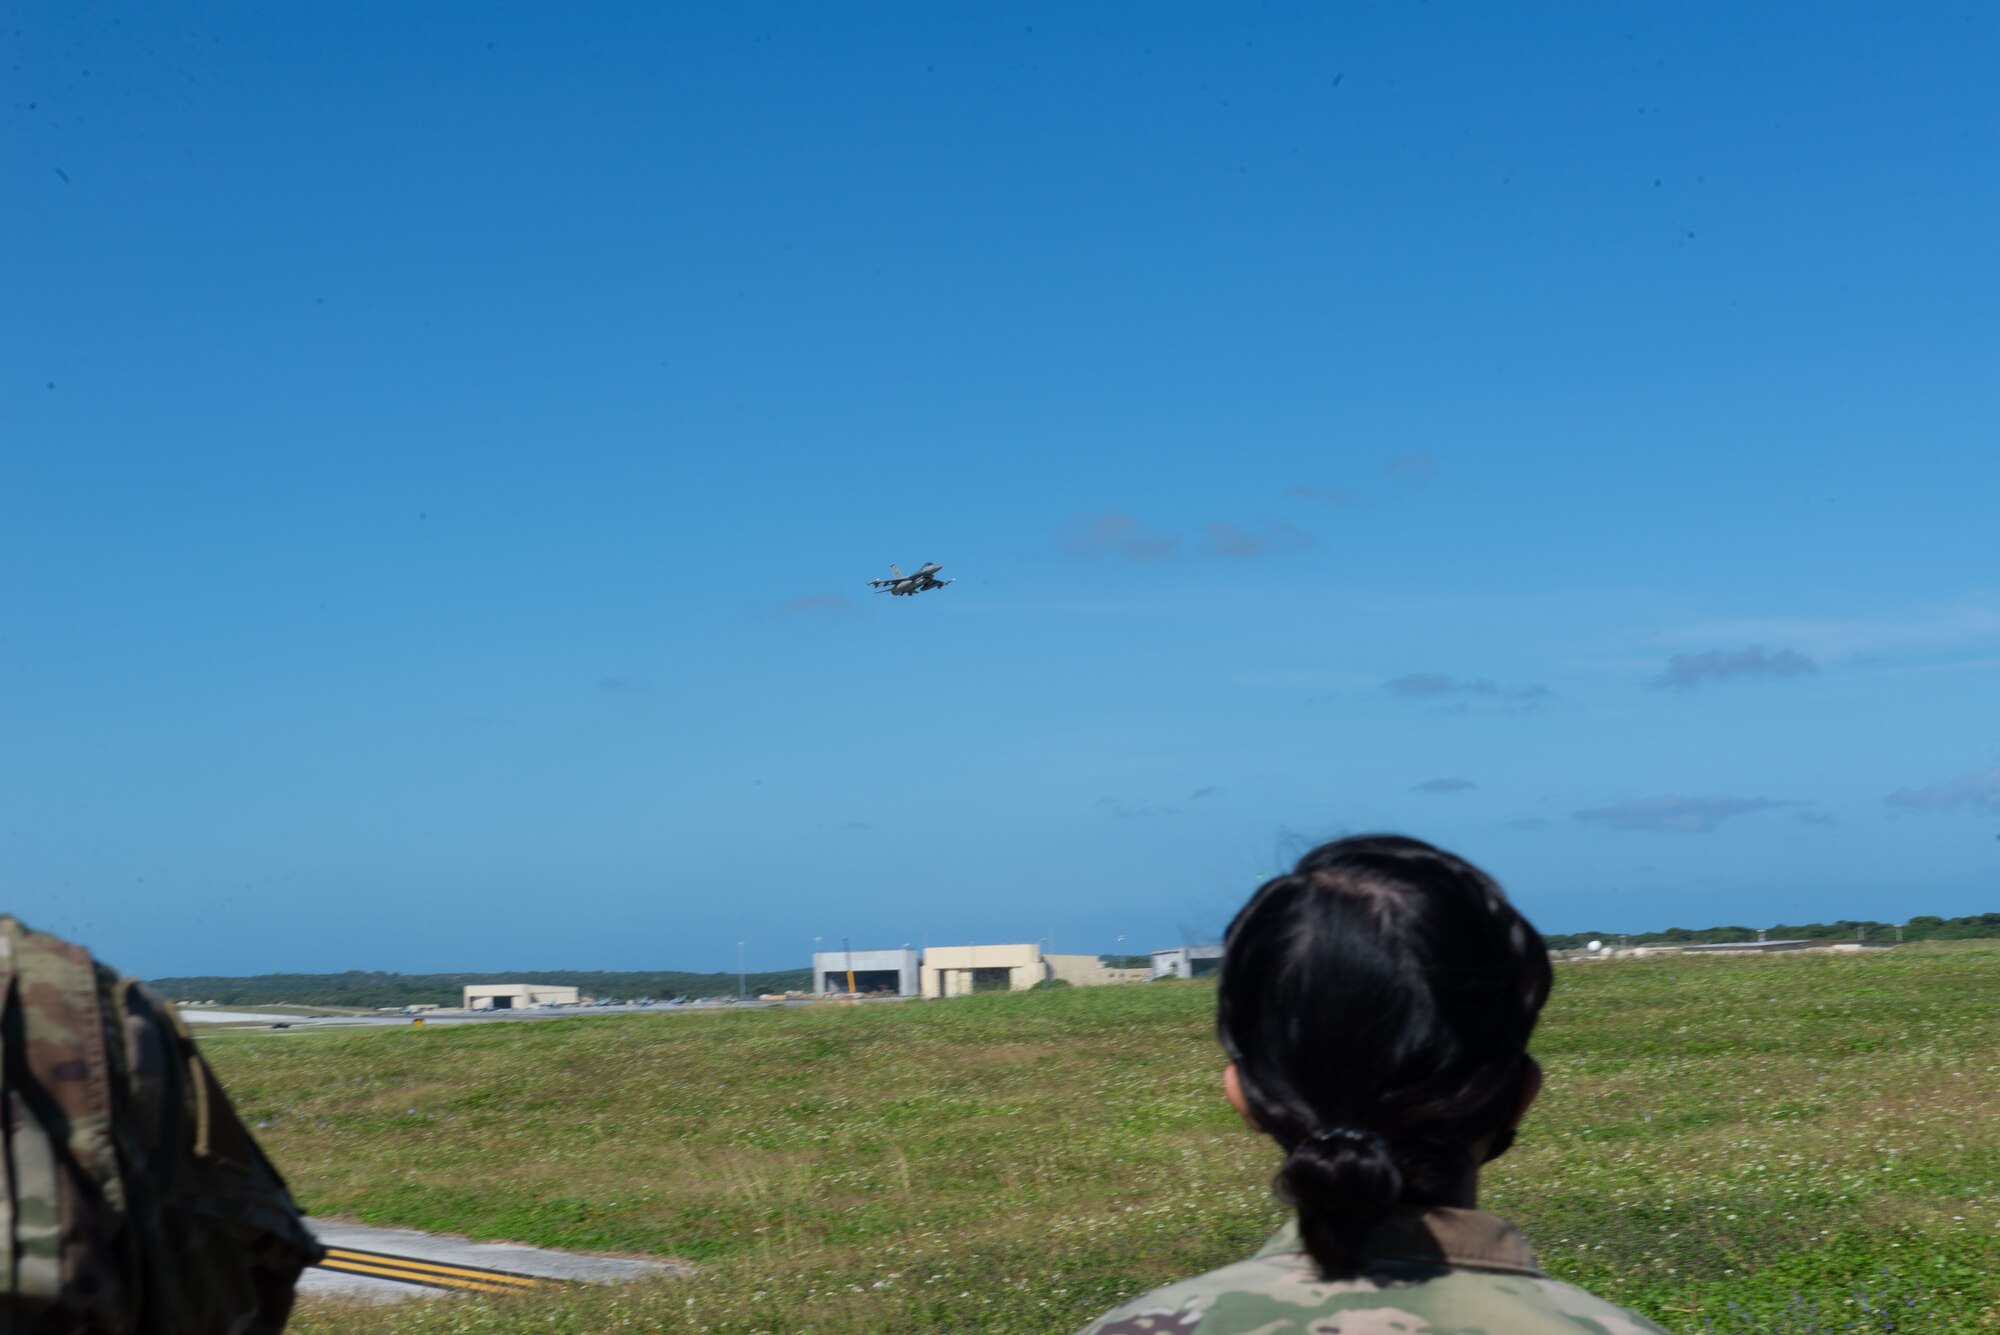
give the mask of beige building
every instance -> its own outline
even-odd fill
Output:
[[[987,945],[927,948],[923,954],[921,969],[921,995],[927,998],[958,996],[981,990],[1026,990],[1051,975],[1037,944],[1019,945]]]
[[[1146,967],[1130,968],[1112,968],[1104,965],[1100,956],[1044,954],[1042,958],[1052,977],[1076,986],[1087,986],[1147,981],[1152,972]]]
[[[579,1001],[578,987],[520,983],[469,985],[464,986],[464,1009],[477,1011],[523,1009],[562,1005],[576,1005]]]

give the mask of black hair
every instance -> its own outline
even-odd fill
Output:
[[[1489,876],[1462,859],[1413,838],[1370,834],[1326,843],[1259,888],[1228,929],[1219,980],[1218,1030],[1252,1117],[1288,1154],[1275,1182],[1280,1195],[1297,1208],[1302,1239],[1327,1276],[1355,1271],[1369,1230],[1396,1208],[1458,1203],[1475,1165],[1474,1146],[1486,1140],[1489,1159],[1506,1148],[1529,1074],[1527,1043],[1552,982],[1546,946]]]

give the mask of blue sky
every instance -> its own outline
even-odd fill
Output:
[[[2000,908],[2000,573],[1993,515],[2000,484],[2000,211],[1992,6],[796,6],[97,7],[23,4],[0,29],[6,194],[0,236],[0,898],[134,971],[723,967],[799,965],[815,935],[877,945],[1047,939],[1059,950],[1142,950],[1212,935],[1257,882],[1321,837],[1387,827],[1433,839],[1485,863],[1546,931],[1964,913]],[[863,581],[933,559],[959,582],[914,600],[870,597]]]

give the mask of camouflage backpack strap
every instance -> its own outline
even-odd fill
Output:
[[[135,1214],[148,1220],[152,1244],[145,1249],[145,1314],[136,1329],[144,1335],[203,1335],[214,1330],[239,1335],[275,1335],[285,1324],[301,1269],[321,1259],[323,1250],[306,1226],[281,1177],[242,1122],[176,1009],[141,983],[120,979],[111,994],[124,1039],[113,1060],[125,1070],[122,1145],[131,1167]]]
[[[18,1309],[34,1310],[58,1304],[74,1316],[78,1329],[117,1330],[131,1277],[121,1249],[126,1230],[124,1186],[111,1136],[112,1098],[105,1026],[95,965],[85,950],[41,933],[28,932],[10,917],[0,922],[0,1101],[4,1101],[7,1225],[6,1298]]]
[[[57,1215],[54,1210],[56,1173],[53,1151],[40,1127],[29,1116],[13,1071],[21,1026],[17,1013],[13,947],[17,934],[13,920],[0,918],[0,1126],[4,1126],[4,1152],[0,1152],[0,1253],[0,1293],[11,1304],[52,1302],[58,1283],[49,1242],[58,1235]]]

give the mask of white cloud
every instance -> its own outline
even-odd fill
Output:
[[[1663,672],[1650,683],[1656,689],[1689,690],[1706,681],[1726,681],[1783,679],[1819,674],[1819,665],[1810,658],[1791,650],[1766,651],[1761,645],[1754,644],[1742,650],[1713,650],[1700,654],[1673,654]]]
[[[1486,679],[1464,679],[1445,674],[1420,672],[1407,674],[1381,683],[1382,689],[1401,699],[1456,701],[1431,711],[1435,713],[1460,713],[1469,711],[1469,701],[1476,699],[1503,713],[1525,713],[1537,711],[1553,697],[1553,691],[1538,683],[1506,688]]]
[[[1918,651],[2000,639],[2000,598],[1984,595],[1886,616],[1849,618],[1748,618],[1694,625],[1662,637],[1667,644],[1697,644],[1721,642],[1783,643],[1820,662],[1849,656]]]
[[[1062,534],[1063,547],[1073,556],[1089,559],[1112,555],[1134,562],[1157,561],[1171,555],[1179,543],[1178,535],[1155,530],[1121,511],[1112,510],[1100,513],[1075,516],[1065,524]]]
[[[1428,484],[1438,476],[1439,469],[1435,457],[1427,452],[1412,452],[1397,456],[1384,466],[1386,475],[1402,483],[1419,486]]]
[[[1724,820],[1768,810],[1799,805],[1793,801],[1762,798],[1709,797],[1687,798],[1670,795],[1630,800],[1604,807],[1575,812],[1573,818],[1578,821],[1623,830],[1687,833],[1708,833]]]
[[[1323,487],[1306,484],[1298,484],[1287,488],[1286,495],[1291,498],[1311,501],[1339,508],[1352,508],[1361,502],[1356,494],[1346,488],[1337,486]]]
[[[776,610],[780,616],[795,616],[818,611],[829,612],[839,616],[855,615],[856,607],[853,601],[845,595],[837,592],[826,592],[789,599]]]
[[[1938,812],[1969,810],[1985,814],[2000,815],[2000,765],[1988,770],[1969,773],[1937,784],[1899,790],[1884,799],[1888,805],[1910,810]]]
[[[1276,550],[1305,550],[1317,545],[1311,535],[1295,525],[1283,520],[1267,520],[1255,531],[1225,522],[1212,522],[1204,525],[1202,550],[1205,555],[1228,557],[1255,557]]]

